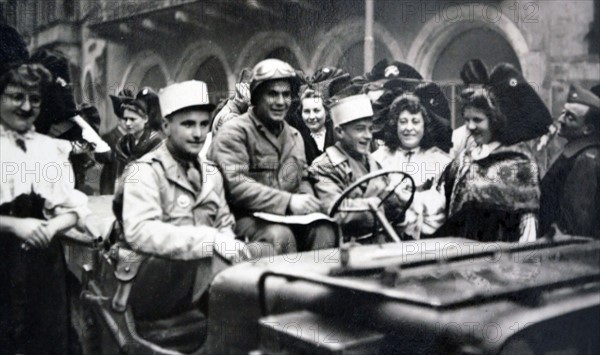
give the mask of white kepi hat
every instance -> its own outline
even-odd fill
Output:
[[[209,96],[207,86],[205,82],[193,80],[183,82],[170,85],[160,90],[158,94],[161,111],[163,117],[166,117],[171,114],[182,109],[195,106],[201,106],[210,112],[216,107],[209,100]]]
[[[339,126],[356,120],[373,116],[373,111],[370,99],[366,94],[360,94],[343,98],[334,103],[330,108],[330,114],[334,124],[334,126]]]

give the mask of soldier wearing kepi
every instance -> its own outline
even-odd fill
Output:
[[[203,257],[212,251],[212,246],[224,249],[229,252],[243,249],[243,243],[236,241],[233,234],[234,220],[225,199],[222,177],[213,163],[200,159],[199,155],[209,130],[210,112],[214,107],[208,100],[207,85],[202,81],[188,81],[167,86],[159,94],[160,105],[164,120],[163,127],[167,138],[159,147],[128,166],[124,174],[124,197],[122,214],[125,239],[133,249],[147,253],[177,259],[189,260]]]
[[[306,228],[268,222],[253,216],[253,212],[265,212],[277,215],[302,215],[318,211],[320,206],[307,179],[306,162],[304,144],[300,133],[285,121],[293,95],[297,94],[298,86],[296,74],[291,65],[276,59],[267,59],[257,64],[253,70],[253,75],[250,86],[251,96],[251,106],[248,112],[224,124],[212,144],[207,156],[218,164],[225,177],[231,206],[237,220],[236,233],[245,236],[251,241],[264,242],[273,245],[275,253],[281,253],[324,248],[333,246],[335,239],[333,227],[324,224],[313,225]]]
[[[568,97],[558,121],[560,125],[558,134],[567,139],[568,142],[559,158],[554,163],[542,180],[541,189],[540,229],[542,235],[549,232],[551,225],[555,224],[561,232],[572,235],[588,236],[600,238],[600,98],[591,92],[573,84],[569,91]]]
[[[337,101],[330,109],[337,140],[336,144],[326,149],[324,153],[314,160],[309,170],[311,177],[315,182],[314,186],[317,196],[322,200],[323,213],[328,213],[333,204],[347,187],[364,176],[382,168],[369,153],[370,144],[373,138],[373,111],[368,95],[361,94],[346,97]],[[370,180],[366,187],[355,189],[347,199],[345,207],[358,208],[368,210],[370,201],[381,206],[382,199],[386,217],[395,225],[403,221],[400,212],[402,207],[410,197],[410,192],[401,195],[403,199],[387,190],[390,185],[387,176]],[[373,225],[373,214],[368,211],[357,213],[341,213],[338,217],[345,235],[351,235],[356,236],[369,233]],[[388,198],[384,197],[389,194]]]

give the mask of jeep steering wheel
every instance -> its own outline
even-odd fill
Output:
[[[400,170],[380,170],[368,174],[353,183],[343,191],[333,204],[329,211],[329,216],[333,217],[340,212],[352,213],[361,212],[373,212],[376,218],[374,220],[375,222],[378,220],[387,236],[396,242],[400,242],[400,239],[393,229],[390,222],[386,218],[384,213],[379,212],[375,212],[370,208],[347,208],[341,207],[342,202],[346,199],[353,190],[362,185],[366,185],[370,180],[395,174],[403,175],[401,180],[393,186],[377,206],[371,207],[379,207],[393,194],[397,187],[403,183],[408,179],[411,185],[411,195],[401,212],[403,215],[413,202],[416,190],[416,186],[412,177],[406,173]],[[372,234],[369,237],[375,236],[379,230],[374,222]],[[339,245],[341,245],[344,239],[340,229],[339,237],[340,237]]]

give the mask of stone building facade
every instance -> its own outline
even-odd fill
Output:
[[[365,2],[371,1],[374,8],[374,60],[385,58],[402,61],[415,66],[425,78],[445,84],[449,98],[457,94],[454,85],[460,83],[459,70],[467,58],[480,57],[490,68],[500,61],[508,61],[520,68],[556,115],[564,102],[569,82],[576,82],[588,87],[598,83],[600,76],[600,1],[588,0],[478,1],[411,0],[115,0],[0,0],[2,17],[26,36],[32,49],[49,46],[64,51],[71,60],[78,100],[94,103],[104,115],[102,131],[110,129],[116,122],[107,96],[126,86],[136,89],[146,85],[158,88],[170,83],[194,78],[206,81],[215,100],[231,94],[239,71],[265,58],[276,57],[287,61],[308,74],[325,65],[341,66],[355,75],[364,72]]]

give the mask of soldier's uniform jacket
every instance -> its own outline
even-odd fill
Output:
[[[226,180],[231,207],[238,218],[256,211],[265,212],[282,215],[286,213],[292,194],[301,193],[314,194],[307,178],[307,169],[303,141],[299,132],[284,121],[283,129],[278,136],[273,135],[256,116],[251,108],[248,112],[224,124],[212,143],[207,156],[218,164]]]
[[[212,251],[212,243],[220,238],[233,238],[234,219],[225,200],[222,176],[214,163],[199,159],[201,174],[201,187],[198,193],[188,179],[184,167],[173,158],[164,141],[159,147],[128,166],[123,175],[124,198],[123,211],[123,221],[125,238],[132,248],[151,254],[167,256],[173,259],[193,259],[209,255]]]
[[[309,173],[314,185],[315,192],[321,201],[322,213],[328,213],[334,202],[348,186],[369,173],[381,169],[380,165],[368,154],[368,168],[346,153],[338,143],[326,149],[324,153],[315,159],[309,169]],[[340,206],[346,208],[359,208],[368,209],[367,198],[374,197],[379,197],[388,185],[388,179],[383,177],[370,180],[366,187],[356,187]],[[360,212],[358,213],[340,213],[337,217],[344,230],[354,235],[368,233],[373,225],[373,214],[369,212]],[[393,194],[389,197],[390,203],[389,213],[393,208],[392,203],[396,208],[399,203]]]
[[[567,144],[562,155],[558,158],[544,177],[541,184],[541,193],[540,228],[541,234],[547,233],[552,223],[556,223],[560,230],[564,233],[574,235],[600,237],[600,139],[589,137]]]

